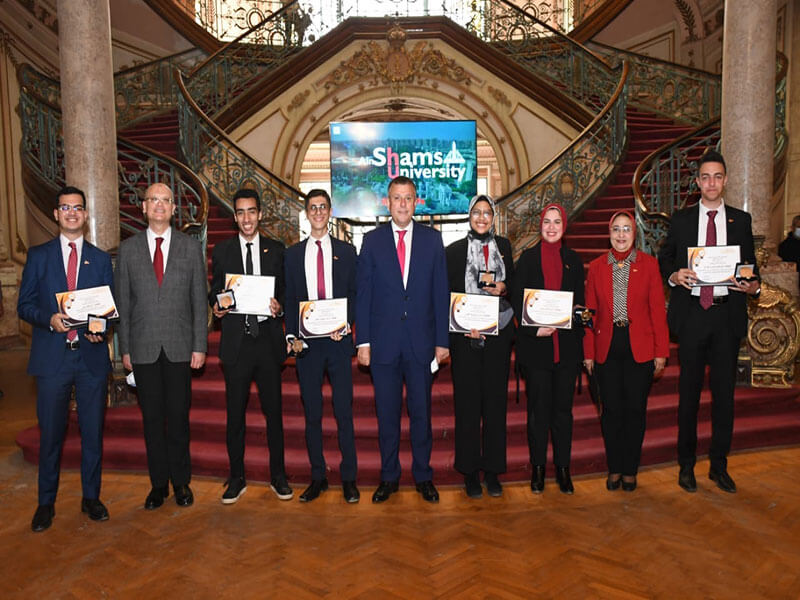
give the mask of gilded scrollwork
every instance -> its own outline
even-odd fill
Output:
[[[749,351],[752,361],[752,384],[758,387],[789,387],[793,381],[795,364],[800,348],[800,307],[797,300],[788,292],[777,286],[762,281],[761,294],[757,300],[751,300],[749,307],[749,323],[747,341]]]
[[[299,108],[303,104],[310,94],[310,90],[305,90],[302,92],[300,92],[294,96],[287,107],[287,111],[291,112],[292,111]]]

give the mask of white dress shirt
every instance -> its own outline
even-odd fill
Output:
[[[59,235],[65,275],[68,273],[68,269],[69,257],[71,252],[70,243],[74,242],[76,246],[77,259],[76,280],[76,285],[77,287],[78,276],[80,269],[81,263],[82,249],[84,238],[82,235],[74,240],[70,240],[62,234]]]
[[[243,270],[246,271],[247,244],[251,242],[251,254],[253,270],[252,275],[261,275],[260,268],[260,244],[258,235],[255,236],[252,241],[247,241],[240,233],[239,236],[240,248],[242,259]],[[260,315],[257,318],[258,322],[263,322],[269,317]]]
[[[408,226],[404,229],[397,226],[392,219],[391,223],[394,239],[395,247],[397,247],[399,240],[398,231],[407,231],[404,237],[405,251],[405,262],[403,272],[403,282],[404,288],[407,287],[408,278],[412,243],[414,221],[412,219]]]
[[[332,244],[330,236],[326,231],[324,236],[318,240],[313,237],[309,237],[306,244],[304,262],[306,277],[308,300],[318,300],[317,287],[317,264],[318,250],[317,241],[321,242],[322,253],[323,257],[324,278],[326,299],[333,299],[332,264]]]
[[[163,258],[163,265],[164,273],[166,272],[170,243],[171,239],[172,227],[168,227],[162,234],[156,234],[152,229],[148,227],[146,233],[151,262],[153,261],[156,247],[156,238],[159,237],[163,238],[161,246],[161,250]]]
[[[716,229],[716,245],[721,246],[727,245],[727,226],[725,205],[723,200],[716,209],[710,209],[704,206],[701,200],[699,204],[698,235],[697,236],[698,246],[705,246],[707,233],[708,219],[708,212],[711,210],[717,210],[714,220],[714,224]],[[713,296],[728,296],[728,286],[714,286],[713,291]],[[691,290],[691,295],[699,297],[702,288],[699,285]]]

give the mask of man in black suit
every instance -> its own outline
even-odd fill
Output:
[[[284,244],[259,234],[258,228],[262,215],[258,193],[251,189],[239,189],[233,199],[235,221],[239,230],[239,234],[216,245],[212,255],[212,279],[209,300],[215,316],[221,319],[222,332],[219,353],[223,365],[226,387],[227,425],[226,439],[230,465],[230,476],[222,500],[223,504],[234,504],[246,490],[244,458],[246,419],[245,414],[252,380],[256,381],[262,410],[266,417],[271,481],[270,487],[280,500],[290,500],[294,493],[288,484],[285,471],[281,389],[281,366],[287,356],[281,319],[284,290],[283,262]],[[230,313],[230,309],[220,309],[216,295],[225,290],[225,273],[270,276],[275,278],[274,297],[270,299],[270,316],[261,316]]]
[[[325,190],[316,189],[308,192],[305,202],[306,213],[311,226],[310,238],[288,248],[285,257],[287,350],[293,350],[297,355],[296,363],[306,420],[306,440],[311,468],[311,484],[300,496],[300,502],[312,501],[328,488],[322,441],[322,384],[326,370],[331,382],[334,413],[337,423],[339,449],[341,453],[340,472],[344,497],[348,503],[358,502],[360,497],[356,484],[357,464],[352,415],[352,360],[354,349],[350,328],[354,316],[356,293],[356,250],[351,244],[331,237],[327,231],[331,207],[330,197]],[[299,301],[347,298],[347,334],[335,333],[328,338],[305,339],[306,351],[303,340],[299,340]]]
[[[687,492],[695,492],[697,488],[694,473],[697,439],[697,415],[706,363],[709,365],[709,378],[712,397],[712,438],[709,451],[710,465],[709,477],[722,490],[733,494],[736,490],[735,484],[727,471],[727,455],[730,449],[733,429],[734,392],[737,359],[741,338],[746,335],[748,322],[746,294],[756,295],[760,293],[760,280],[735,282],[729,286],[694,286],[698,276],[688,263],[688,247],[723,245],[739,245],[741,263],[756,264],[750,214],[725,204],[722,196],[727,179],[724,158],[717,152],[709,149],[699,160],[696,182],[701,192],[701,202],[673,214],[669,232],[659,254],[660,271],[672,288],[668,311],[668,324],[679,345],[680,376],[679,381],[679,432],[678,436],[679,484]]]

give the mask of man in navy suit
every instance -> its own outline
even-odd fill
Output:
[[[709,385],[712,397],[712,436],[709,451],[710,466],[709,477],[723,492],[736,493],[736,486],[727,471],[727,457],[732,441],[734,410],[734,395],[737,359],[741,338],[746,335],[748,319],[746,294],[758,296],[760,292],[750,214],[724,203],[723,193],[727,179],[724,158],[717,152],[709,149],[699,160],[696,182],[701,192],[701,201],[672,215],[669,232],[659,253],[660,271],[672,289],[667,316],[669,328],[679,343],[680,376],[679,381],[678,436],[679,486],[689,492],[695,492],[697,487],[694,471],[697,441],[697,416],[706,363],[709,365]],[[740,250],[740,262],[754,264],[756,278],[752,281],[734,281],[731,286],[696,287],[697,275],[688,263],[688,247],[738,245]]]
[[[307,192],[305,203],[306,214],[311,225],[311,237],[288,248],[285,254],[286,298],[285,310],[286,316],[287,350],[297,353],[296,366],[306,418],[305,436],[311,467],[311,484],[300,496],[300,502],[312,501],[328,488],[322,440],[322,384],[326,370],[331,381],[334,413],[337,423],[339,449],[341,453],[340,472],[344,497],[348,503],[357,503],[360,497],[356,484],[357,464],[353,425],[352,404],[353,399],[352,378],[353,342],[349,332],[355,310],[356,290],[356,250],[351,244],[331,237],[328,232],[331,203],[327,191],[316,189]],[[348,314],[348,333],[344,335],[338,332],[327,338],[307,339],[305,343],[297,338],[299,334],[299,301],[346,298]]]
[[[109,518],[108,511],[99,499],[101,479],[102,435],[108,376],[111,366],[105,336],[88,334],[85,326],[70,332],[63,321],[67,316],[60,311],[54,294],[65,291],[105,286],[114,287],[110,256],[84,240],[83,231],[87,216],[84,191],[68,185],[59,191],[54,216],[59,226],[60,235],[48,242],[30,249],[20,285],[17,310],[20,317],[32,325],[33,331],[28,373],[37,378],[37,413],[40,429],[38,488],[38,506],[32,521],[32,531],[45,531],[52,523],[59,479],[61,452],[67,421],[70,392],[74,385],[81,439],[81,474],[83,497],[80,509],[93,520],[104,521]]]
[[[400,476],[399,447],[403,380],[406,384],[413,461],[412,474],[418,491],[427,502],[438,502],[439,496],[432,481],[433,473],[430,463],[432,436],[430,413],[433,360],[440,362],[449,355],[448,313],[449,293],[445,253],[440,232],[413,221],[417,195],[415,184],[408,177],[398,176],[388,186],[388,199],[391,221],[367,234],[363,240],[357,271],[356,333],[359,363],[372,369],[381,455],[381,482],[372,498],[373,503],[385,502],[398,488]]]

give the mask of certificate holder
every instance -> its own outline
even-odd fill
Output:
[[[450,333],[470,333],[472,329],[476,329],[483,335],[491,335],[495,336],[499,334],[499,297],[490,295],[458,293],[450,292],[449,329]]]
[[[270,300],[274,297],[275,283],[275,277],[225,273],[225,291],[233,291],[235,306],[230,313],[263,316],[272,316],[270,308]]]
[[[523,301],[521,326],[550,327],[561,329],[571,329],[573,312],[573,292],[525,288],[523,292]]]
[[[737,244],[730,246],[717,246],[689,247],[687,251],[688,267],[695,272],[697,278],[692,287],[713,286],[733,286],[736,267],[740,260],[740,248]]]
[[[56,293],[55,297],[59,311],[67,316],[63,321],[64,325],[70,329],[86,326],[89,320],[89,314],[110,320],[119,318],[111,290],[108,285],[91,288],[79,289]]]
[[[336,333],[346,335],[348,331],[347,312],[347,298],[331,298],[333,299],[303,301],[299,302],[299,314],[298,333],[300,338],[308,339],[329,337]]]

